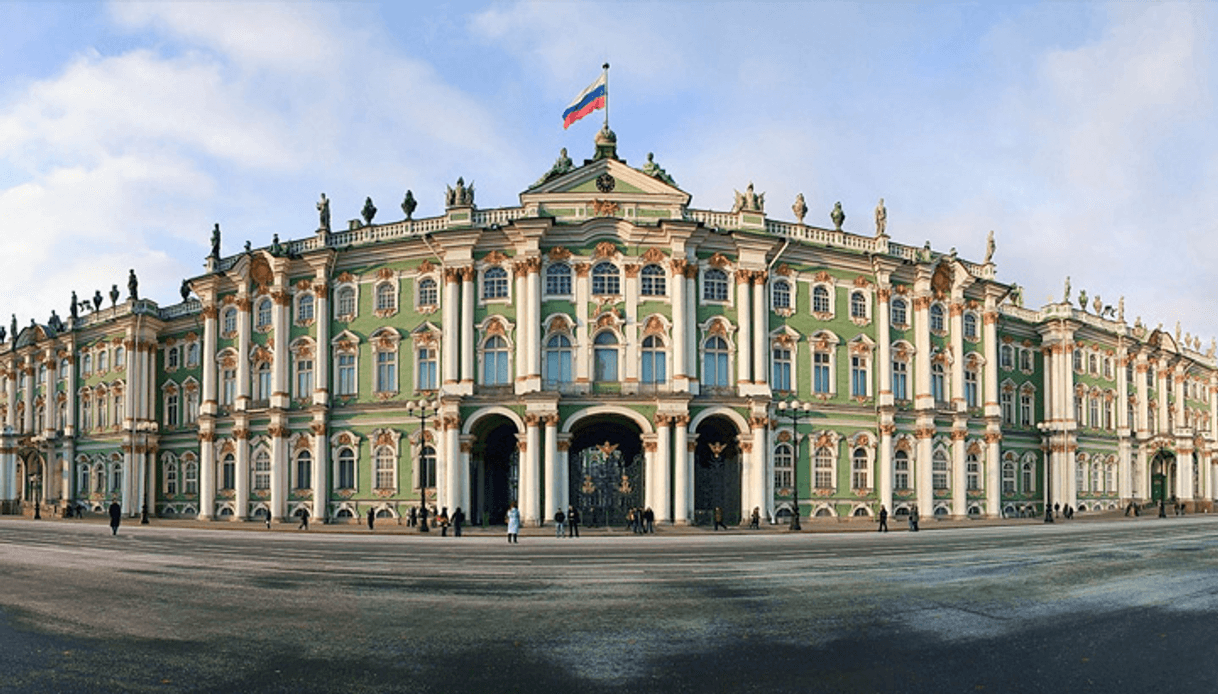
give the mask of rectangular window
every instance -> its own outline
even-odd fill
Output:
[[[791,351],[785,348],[775,347],[772,353],[773,364],[772,387],[774,390],[785,391],[791,391]]]
[[[311,398],[313,390],[313,361],[310,359],[302,359],[297,362],[296,398],[301,399]]]
[[[1032,364],[1032,350],[1024,349],[1020,351],[1020,369],[1024,371],[1031,371],[1033,367]]]
[[[894,361],[892,364],[892,385],[893,395],[896,400],[908,400],[907,383],[907,364],[903,361]]]
[[[970,370],[966,370],[964,373],[965,398],[967,407],[973,408],[978,407],[978,375],[976,371]]]
[[[396,363],[395,354],[392,352],[377,352],[377,369],[376,390],[379,392],[396,392],[397,388]]]
[[[825,352],[814,352],[813,375],[813,390],[817,393],[830,393],[830,369],[829,365],[830,355]]]
[[[867,371],[866,360],[859,356],[851,356],[851,395],[855,397],[866,397],[868,393],[867,384]]]
[[[355,355],[351,354],[339,354],[337,358],[337,373],[338,395],[347,396],[356,395],[356,380]]]
[[[1004,424],[1014,424],[1015,419],[1014,412],[1014,396],[1012,392],[1007,390],[1003,390],[1000,397],[1002,420]]]
[[[1033,409],[1033,399],[1030,393],[1025,392],[1020,395],[1020,424],[1026,427],[1032,425]]]
[[[417,353],[418,357],[418,390],[435,390],[437,387],[437,355],[435,349],[425,347],[419,349]]]

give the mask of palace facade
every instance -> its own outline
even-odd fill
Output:
[[[996,280],[992,240],[983,263],[890,240],[879,208],[875,235],[804,225],[802,196],[793,222],[771,219],[751,185],[728,211],[701,210],[653,160],[640,169],[618,159],[614,134],[600,131],[594,157],[577,166],[564,156],[510,208],[479,209],[462,181],[448,192],[443,216],[413,220],[412,197],[400,222],[352,221],[347,229],[330,230],[327,200],[316,233],[207,262],[207,273],[187,280],[183,302],[167,306],[136,297],[48,324],[31,324],[0,344],[0,505],[7,514],[84,504],[97,511],[117,499],[126,512],[216,520],[287,519],[307,509],[315,520],[400,515],[419,505],[464,509],[472,521],[501,522],[510,503],[518,502],[527,523],[538,523],[573,504],[591,524],[619,520],[628,507],[651,507],[660,523],[707,523],[717,506],[735,523],[757,508],[769,518],[873,516],[881,509],[953,518],[1042,513],[1046,502],[1094,512],[1165,498],[1207,510],[1218,491],[1218,365],[1197,339],[1125,322],[1123,308],[1074,306],[1071,295],[1037,310],[1022,308],[1017,287]]]

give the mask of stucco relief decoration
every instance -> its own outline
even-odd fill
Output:
[[[264,288],[274,282],[274,274],[272,269],[266,259],[260,255],[255,255],[250,264],[249,275],[250,279],[256,283],[260,288]]]
[[[592,202],[592,209],[596,217],[614,217],[619,209],[618,203],[608,200],[594,199]]]
[[[870,288],[872,285],[871,281],[865,276],[860,275],[855,278],[853,282],[853,286],[857,288]]]
[[[506,330],[505,326],[501,320],[492,320],[487,326],[485,331],[487,336],[506,336]]]
[[[730,327],[726,320],[721,318],[717,318],[710,323],[707,329],[707,334],[727,338],[729,333]]]
[[[646,251],[641,257],[642,260],[647,263],[660,263],[665,260],[666,256],[658,247],[653,246]]]
[[[372,436],[375,447],[387,446],[391,447],[396,451],[401,436],[400,432],[390,429],[381,428],[373,431]]]
[[[662,320],[657,316],[652,315],[646,321],[644,327],[644,335],[661,334],[665,334],[665,326]]]
[[[549,325],[549,330],[552,332],[559,332],[566,333],[570,331],[571,326],[567,318],[561,315],[557,315],[550,320]]]
[[[608,311],[599,315],[596,320],[595,325],[599,328],[615,328],[618,324],[618,317],[616,313],[612,311]]]
[[[309,426],[310,431],[313,435],[318,436],[324,435],[326,428],[325,424],[320,422],[312,422]]]
[[[269,363],[273,361],[273,355],[269,349],[259,346],[251,352],[251,363],[258,364],[265,362]]]
[[[502,263],[508,258],[503,253],[497,250],[494,250],[483,258],[483,262],[489,265],[497,265]]]
[[[778,433],[776,438],[778,442],[782,443],[786,443],[792,441],[792,436],[791,432],[787,430],[783,430]]]
[[[594,257],[597,259],[612,259],[617,257],[618,253],[618,249],[612,242],[606,241],[602,241],[595,246]]]
[[[938,265],[931,279],[931,285],[932,291],[941,296],[947,295],[950,291],[952,283],[952,271],[950,263],[943,262]]]
[[[164,388],[164,392],[169,395],[173,395],[178,394],[179,390],[176,384],[169,382]]]
[[[775,273],[779,275],[784,277],[788,277],[793,276],[794,272],[790,266],[786,263],[782,263],[776,268]]]
[[[347,354],[356,352],[356,345],[351,339],[341,339],[336,344],[336,350],[341,353]]]
[[[429,259],[424,259],[420,264],[417,269],[420,274],[426,274],[430,273],[434,271],[436,267]]]
[[[297,359],[311,359],[314,355],[314,346],[311,341],[306,341],[308,340],[297,343],[293,352]]]
[[[795,337],[788,333],[781,333],[774,338],[774,342],[779,345],[788,348],[793,347],[796,341]]]
[[[577,276],[582,278],[588,276],[590,271],[590,264],[581,262],[574,264],[574,269]]]
[[[548,257],[551,262],[563,262],[568,260],[573,256],[570,250],[562,246],[558,246],[550,249],[548,253]]]

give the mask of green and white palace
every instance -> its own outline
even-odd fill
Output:
[[[21,329],[0,344],[0,502],[5,513],[60,512],[69,505],[98,511],[118,500],[125,512],[220,521],[290,519],[306,509],[315,521],[402,516],[418,505],[464,510],[472,521],[497,523],[516,501],[527,524],[538,524],[573,504],[589,523],[618,522],[630,507],[651,507],[659,523],[708,523],[717,507],[732,524],[756,509],[771,520],[871,517],[881,510],[955,519],[1044,513],[1045,503],[1090,512],[1161,500],[1207,510],[1218,491],[1218,363],[1197,339],[1125,322],[1124,310],[1065,298],[1036,310],[1022,307],[1017,286],[996,280],[992,236],[982,263],[889,239],[882,201],[866,234],[829,228],[805,225],[802,196],[793,207],[796,222],[772,219],[751,184],[726,211],[701,210],[652,159],[638,169],[617,157],[616,136],[602,129],[593,158],[576,165],[565,154],[509,208],[481,209],[463,181],[448,189],[443,216],[413,220],[413,196],[404,201],[405,220],[374,224],[374,212],[333,231],[323,196],[319,229],[223,258],[216,238],[205,274],[185,280],[183,302],[165,306],[136,296]]]

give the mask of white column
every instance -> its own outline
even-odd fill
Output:
[[[525,522],[531,525],[542,525],[544,518],[541,509],[541,474],[540,464],[541,442],[537,416],[526,417],[526,450],[523,459],[527,461],[527,467],[522,472],[520,483],[522,491],[527,489],[528,493],[524,500],[526,505],[524,509]]]
[[[589,268],[587,263],[578,263],[575,267],[576,273],[574,290],[575,294],[575,363],[575,381],[585,387],[589,384],[591,376],[590,360],[591,352],[590,346],[589,311],[590,293]]]
[[[560,509],[566,512],[567,496],[563,483],[565,479],[561,469],[557,446],[557,436],[558,414],[548,414],[543,417],[544,423],[544,460],[546,468],[545,475],[545,482],[547,490],[543,510],[548,518],[554,509]]]
[[[273,519],[282,520],[287,517],[288,452],[286,439],[287,431],[286,426],[275,424],[270,427],[271,439],[271,463],[272,461],[270,512]]]
[[[541,386],[540,382],[541,374],[540,358],[541,322],[541,278],[540,269],[542,260],[538,257],[528,259],[526,263],[528,271],[527,284],[530,315],[530,324],[527,338],[529,350],[526,376],[531,379],[530,390],[538,390]]]
[[[514,266],[514,295],[517,318],[517,332],[515,344],[515,352],[513,360],[515,371],[516,392],[520,392],[528,370],[528,337],[532,320],[526,287],[527,276],[524,262],[516,262]]]
[[[249,408],[250,386],[250,372],[249,349],[251,306],[250,300],[243,287],[239,290],[237,320],[238,325],[237,336],[237,374],[235,411],[245,411]],[[244,509],[247,504],[242,503],[241,519],[245,516]]]
[[[311,429],[313,434],[313,450],[312,489],[313,501],[311,514],[313,519],[319,522],[324,522],[329,514],[328,501],[330,487],[328,481],[330,448],[326,435],[326,428],[323,422],[314,422]]]
[[[672,259],[671,264],[672,286],[673,291],[672,300],[672,330],[673,378],[674,390],[679,392],[688,390],[688,374],[686,358],[688,348],[686,344],[686,285],[684,277],[684,269],[687,262],[683,259]]]
[[[751,354],[752,348],[751,335],[752,327],[750,291],[750,271],[741,269],[736,271],[736,279],[737,297],[736,304],[738,331],[736,343],[737,355],[737,384],[751,383],[753,379]]]
[[[462,281],[461,290],[461,314],[460,318],[461,334],[460,342],[461,346],[461,383],[468,386],[471,393],[475,379],[475,354],[477,335],[474,325],[474,286],[475,268],[471,266],[461,268]]]
[[[323,274],[320,273],[314,286],[316,305],[315,309],[316,323],[316,358],[314,363],[315,381],[315,388],[312,399],[314,404],[326,406],[329,402],[329,378],[331,366],[330,359],[330,314],[328,296],[330,290]]]
[[[456,503],[466,514],[472,524],[479,524],[481,521],[480,517],[475,520],[471,503],[471,452],[472,442],[464,441],[458,435],[459,463],[461,473],[460,477],[461,481]]]
[[[556,446],[557,465],[560,480],[558,484],[559,494],[558,499],[565,512],[572,502],[570,495],[569,443],[569,439],[566,439],[557,441]]]
[[[217,321],[218,309],[213,305],[214,295],[210,293],[202,313],[204,320],[203,349],[201,354],[203,373],[200,413],[206,415],[215,415],[217,411],[217,365],[216,360],[217,338]],[[208,509],[209,517],[212,509]]]
[[[915,397],[914,401],[916,410],[932,410],[935,404],[932,396],[930,379],[931,369],[931,347],[929,321],[929,307],[931,299],[929,295],[921,295],[915,297],[912,303],[914,308],[915,357],[913,387]]]
[[[768,429],[766,417],[754,417],[752,424],[753,444],[753,457],[752,476],[748,483],[752,489],[750,506],[748,512],[743,518],[751,518],[752,507],[758,507],[763,518],[771,516],[773,495],[765,493],[767,488],[767,480],[773,480],[772,461],[767,439]]]
[[[754,324],[753,333],[753,364],[752,379],[754,383],[764,384],[769,382],[769,350],[767,345],[769,333],[769,313],[765,303],[767,275],[765,271],[755,271],[752,275],[752,316]],[[763,502],[757,505],[767,507],[768,503]],[[767,460],[770,456],[764,456]]]
[[[640,346],[638,304],[639,292],[639,283],[638,274],[641,269],[639,265],[626,265],[624,269],[623,296],[627,319],[621,327],[623,338],[622,353],[624,358],[622,371],[623,393],[636,393],[639,381]]]
[[[455,417],[446,419],[444,432],[445,440],[445,459],[444,464],[446,468],[442,504],[448,507],[450,514],[461,501],[461,487],[469,488],[464,482],[464,471],[461,464],[462,458],[460,447],[460,429],[459,420]]]
[[[657,415],[656,419],[657,429],[657,450],[654,468],[656,485],[652,508],[657,521],[663,523],[670,523],[672,519],[672,496],[671,492],[672,482],[670,453],[671,449],[671,425],[673,421],[673,417],[665,415]]]
[[[878,404],[882,407],[891,407],[894,403],[892,388],[892,364],[890,334],[890,298],[891,290],[887,283],[887,276],[884,275],[882,284],[877,291],[877,302],[874,315],[876,325],[877,361],[874,371],[877,377]],[[881,494],[881,501],[891,510],[891,498]]]
[[[953,516],[959,518],[965,517],[967,513],[966,454],[964,437],[967,433],[967,429],[953,429],[952,434],[952,472],[951,476],[952,496],[952,502],[951,507]]]
[[[24,401],[23,432],[32,435],[40,433],[34,431],[34,366],[31,359],[22,368],[22,374],[24,394]]]
[[[962,317],[964,306],[962,302],[962,297],[954,297],[949,307],[950,335],[950,344],[952,352],[952,362],[950,366],[952,410],[956,412],[965,412],[967,408],[964,396],[964,353],[962,337],[963,328]]]
[[[198,515],[198,520],[210,520],[214,517],[215,503],[216,460],[215,452],[214,432],[210,429],[200,432],[199,438],[200,444],[200,501]],[[214,359],[209,360],[214,363]]]
[[[442,385],[447,390],[454,389],[461,379],[458,367],[458,358],[461,353],[463,340],[458,332],[459,296],[461,276],[460,270],[456,268],[446,268],[444,272],[444,293],[441,322],[444,338],[442,342]]]
[[[690,391],[694,394],[698,393],[700,385],[697,379],[699,367],[697,363],[698,347],[698,338],[696,324],[697,286],[696,282],[697,266],[691,263],[685,267],[685,280],[686,286],[685,299],[686,303],[685,322],[686,354],[693,358],[694,363],[687,363],[687,372],[690,382]]]
[[[1001,517],[1001,452],[999,443],[1001,439],[1001,410],[999,402],[997,321],[998,317],[994,297],[987,295],[983,314],[984,368],[984,379],[982,397],[986,422],[986,451],[984,483],[986,498],[986,514],[993,518]]]
[[[281,287],[272,291],[272,328],[273,342],[272,384],[269,405],[276,408],[286,408],[290,406],[289,385],[289,370],[291,359],[289,349],[290,335],[287,327],[290,323],[287,315],[291,301],[287,293]],[[273,464],[272,471],[277,465],[277,460]],[[283,278],[277,277],[277,282],[281,282]]]
[[[248,515],[251,474],[248,435],[245,422],[234,425],[241,428],[235,432],[236,444],[236,479],[234,520],[245,520]]]
[[[879,446],[877,450],[878,464],[878,490],[880,503],[888,510],[890,514],[894,512],[893,501],[893,435],[896,426],[892,424],[881,424]]]
[[[929,517],[933,512],[933,481],[932,470],[933,442],[931,437],[933,433],[933,428],[929,429],[924,429],[914,432],[917,438],[916,475],[916,497],[919,514],[924,517]]]
[[[688,435],[687,430],[689,419],[689,415],[677,415],[673,420],[675,426],[674,441],[674,497],[673,502],[675,523],[681,525],[689,524],[691,520],[691,491],[692,471],[690,465],[690,457],[687,448]]]

